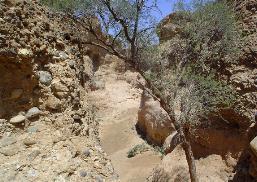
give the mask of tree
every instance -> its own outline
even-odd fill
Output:
[[[148,89],[146,88],[161,104],[171,118],[175,120],[175,126],[185,151],[187,160],[189,167],[190,177],[192,182],[197,182],[198,180],[194,158],[190,141],[190,134],[194,125],[196,125],[210,113],[216,111],[219,105],[226,106],[232,103],[233,99],[233,93],[231,89],[223,83],[216,81],[214,76],[209,76],[213,69],[208,62],[215,59],[211,56],[205,56],[203,46],[212,46],[216,47],[227,34],[222,34],[228,32],[222,21],[218,25],[222,25],[218,31],[211,29],[205,29],[205,38],[204,40],[198,32],[199,22],[194,20],[200,20],[200,23],[211,21],[215,23],[220,22],[219,14],[215,14],[218,19],[213,20],[213,14],[204,19],[200,12],[210,13],[212,9],[200,3],[200,9],[190,13],[184,14],[194,23],[189,23],[190,27],[186,26],[185,37],[185,41],[175,42],[177,48],[172,47],[173,55],[168,50],[160,48],[171,48],[167,43],[159,47],[153,45],[156,36],[151,36],[155,30],[156,22],[150,11],[158,10],[156,0],[58,0],[50,3],[54,8],[64,10],[68,17],[79,23],[86,31],[91,33],[96,39],[92,41],[80,42],[80,44],[88,44],[99,47],[123,59],[132,65],[146,80]],[[229,44],[227,44],[231,39],[230,36],[226,44],[222,44],[222,48],[213,54],[221,53],[224,59],[230,50]],[[95,18],[98,18],[104,36],[97,31]],[[150,71],[146,72],[143,68],[141,64],[148,64],[154,62],[150,67]],[[204,71],[199,74],[199,70],[205,70],[206,65],[209,68],[207,72]],[[44,3],[49,4],[50,0],[43,0]],[[145,51],[145,48],[150,48],[149,52]],[[183,8],[181,0],[179,6]],[[225,31],[220,35],[220,30]],[[168,61],[170,66],[165,66]],[[234,35],[233,31],[228,35]],[[227,9],[223,7],[222,12]],[[146,57],[143,54],[147,52]],[[216,13],[219,8],[216,8]],[[215,3],[210,5],[216,5]]]
[[[202,121],[208,122],[208,115],[213,112],[218,112],[219,107],[227,107],[231,105],[235,98],[233,90],[227,85],[225,83],[216,81],[213,76],[202,75],[194,72],[189,65],[183,65],[183,59],[178,64],[173,67],[168,69],[163,67],[161,72],[149,72],[147,76],[149,81],[151,79],[151,90],[155,96],[157,95],[162,106],[171,118],[173,118],[175,127],[178,133],[176,141],[180,141],[185,152],[187,161],[189,166],[190,177],[192,182],[198,181],[195,162],[190,141],[190,136],[193,135],[194,129],[197,125],[201,124]]]
[[[86,30],[92,34],[95,38],[95,42],[90,41],[81,43],[97,46],[133,64],[138,66],[138,53],[141,52],[144,47],[151,42],[155,41],[155,28],[157,24],[155,18],[150,14],[154,11],[158,11],[156,0],[130,0],[126,1],[122,0],[56,0],[52,7],[58,10],[63,10],[71,18],[77,22]],[[95,22],[95,18],[98,19],[103,32],[107,37],[101,37],[97,31]],[[50,0],[42,0],[42,2],[48,5],[52,4]],[[122,52],[125,48],[126,53]]]

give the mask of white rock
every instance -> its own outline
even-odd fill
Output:
[[[25,118],[31,118],[39,116],[41,113],[41,111],[36,107],[32,107],[34,108],[29,109],[25,116],[27,117]]]
[[[62,51],[62,52],[59,53],[59,57],[63,60],[65,60],[69,58],[69,57],[66,53]]]
[[[53,56],[53,59],[59,61],[63,61],[69,59],[69,57],[65,52],[61,51],[62,52],[59,52],[57,56]]]
[[[41,83],[48,86],[49,85],[50,85],[52,80],[52,76],[49,72],[45,71],[39,71],[38,74],[40,83]]]
[[[250,143],[250,147],[255,155],[257,156],[257,135]]]
[[[5,119],[0,119],[0,123],[4,123],[8,121]]]
[[[105,87],[105,83],[102,81],[100,80],[94,81],[94,79],[91,85],[91,89],[92,91],[99,90],[103,90]]]
[[[22,115],[18,115],[10,119],[10,123],[12,124],[16,124],[21,123],[25,121],[26,117]]]
[[[18,51],[18,55],[25,58],[29,58],[33,56],[33,54],[31,50],[25,49],[19,49]]]

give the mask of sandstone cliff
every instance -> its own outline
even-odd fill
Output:
[[[98,124],[94,117],[94,109],[88,100],[88,92],[94,84],[93,74],[99,53],[95,49],[88,47],[79,48],[78,43],[79,38],[91,38],[87,33],[80,37],[72,37],[72,28],[57,13],[53,13],[42,6],[36,1],[2,0],[0,4],[0,101],[0,171],[1,181],[61,181],[65,180],[72,181],[102,181],[106,179],[111,181],[116,179],[111,163],[99,144],[98,133]]]

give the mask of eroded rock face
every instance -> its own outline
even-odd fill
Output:
[[[32,107],[38,103],[38,96],[34,92],[34,88],[36,88],[37,83],[37,79],[33,75],[33,69],[29,62],[25,62],[16,60],[9,57],[6,57],[0,54],[0,73],[1,77],[0,82],[0,118],[8,118],[13,115],[21,111],[27,110]]]
[[[165,139],[175,130],[172,121],[169,117],[168,115],[160,105],[158,101],[153,99],[145,90],[142,95],[142,98],[140,107],[138,113],[138,121],[137,125],[140,131],[141,130],[142,131],[148,141],[158,145],[162,145],[163,144]]]
[[[99,145],[98,134],[98,123],[94,120],[92,107],[88,100],[89,82],[93,74],[93,62],[89,56],[84,54],[90,52],[93,56],[98,54],[86,47],[81,51],[71,37],[67,35],[71,29],[59,15],[51,12],[39,5],[38,1],[10,0],[0,1],[0,98],[0,175],[2,181],[83,181],[108,180],[115,178],[112,166],[106,155]],[[90,152],[89,157],[82,154],[86,147]],[[77,55],[83,55],[86,59],[80,60]],[[87,32],[81,38],[86,38]],[[87,74],[87,79],[81,80]],[[73,63],[69,64],[72,59]]]
[[[219,126],[206,128],[197,129],[195,132],[195,137],[192,137],[192,141],[204,147],[210,151],[217,154],[222,155],[228,153],[230,153],[236,156],[247,147],[248,143],[248,140],[245,134],[238,131],[238,129],[232,127],[225,129],[226,126],[222,125]],[[197,149],[195,150],[200,153],[202,152],[198,151],[202,149]]]

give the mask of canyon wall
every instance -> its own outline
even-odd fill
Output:
[[[98,131],[98,123],[94,118],[95,109],[88,100],[88,93],[94,86],[93,72],[97,67],[97,62],[104,53],[92,47],[79,45],[80,40],[93,38],[85,32],[75,36],[73,30],[80,31],[75,26],[71,26],[71,22],[76,25],[72,20],[64,19],[63,15],[50,11],[35,1],[11,0],[2,0],[0,4],[0,127],[0,175],[2,181],[61,181],[65,180],[72,181],[101,181],[106,180],[111,181],[116,179],[111,163],[99,144]]]

